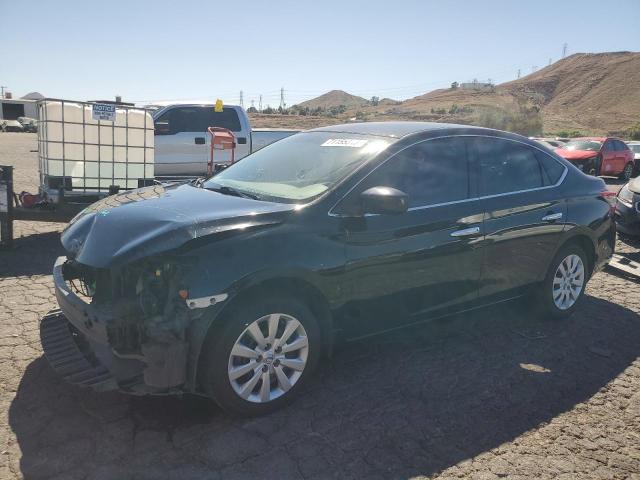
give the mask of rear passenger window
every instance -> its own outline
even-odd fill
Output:
[[[626,151],[627,149],[627,147],[625,143],[621,141],[617,140],[615,140],[615,143],[616,151]]]
[[[535,154],[542,167],[543,181],[544,186],[555,185],[560,179],[565,170],[565,166],[547,154],[536,150]]]
[[[215,112],[213,107],[206,107],[195,106],[191,107],[176,107],[166,112],[157,119],[156,123],[163,122],[167,122],[171,134],[186,132],[191,132],[202,133],[206,132],[209,126],[220,127],[226,128],[232,131],[237,132],[241,130],[241,126],[237,112],[232,108],[224,108],[222,112]]]
[[[545,181],[542,168],[535,154],[536,149],[516,142],[497,138],[477,138],[473,140],[474,150],[479,168],[480,180],[480,194],[484,196],[530,189],[545,186]]]
[[[469,198],[470,192],[470,179],[466,148],[466,139],[452,137],[450,138],[426,141],[408,148],[394,156],[376,170],[365,180],[362,190],[376,186],[385,186],[395,188],[407,193],[410,207],[425,206],[461,200]]]

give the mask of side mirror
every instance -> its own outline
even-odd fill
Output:
[[[171,133],[170,127],[168,121],[163,121],[161,122],[155,122],[155,135],[167,135]]]
[[[363,213],[384,214],[400,214],[406,212],[408,208],[408,198],[407,194],[399,190],[389,187],[377,186],[368,189],[361,193],[360,196]]]

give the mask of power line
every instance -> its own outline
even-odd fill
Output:
[[[286,105],[284,95],[284,87],[282,87],[280,91],[280,105],[279,107],[284,110],[286,107]]]

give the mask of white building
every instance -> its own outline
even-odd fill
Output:
[[[33,92],[19,99],[5,98],[0,98],[0,119],[11,120],[15,120],[19,117],[24,117],[37,118],[37,110],[36,106],[37,100],[45,97],[37,92]]]

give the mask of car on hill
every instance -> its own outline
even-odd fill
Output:
[[[633,153],[623,141],[617,138],[609,137],[584,137],[573,139],[557,149],[556,153],[572,163],[582,171],[591,175],[600,176],[617,176],[622,179],[629,180],[636,172],[636,164]]]
[[[615,249],[615,226],[604,180],[585,175],[556,154],[522,136],[483,128],[435,123],[373,122],[331,126],[296,134],[265,147],[209,179],[181,185],[156,185],[107,197],[81,212],[66,228],[60,238],[67,255],[56,260],[53,272],[56,295],[61,311],[45,316],[41,323],[41,340],[46,357],[67,381],[100,390],[117,390],[137,394],[197,393],[211,397],[225,409],[244,415],[264,414],[289,402],[336,342],[360,338],[527,295],[545,315],[562,318],[576,311],[591,276],[605,265]]]

